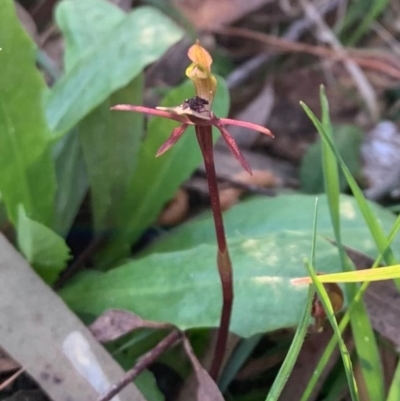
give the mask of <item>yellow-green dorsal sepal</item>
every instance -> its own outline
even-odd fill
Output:
[[[212,59],[209,53],[200,45],[199,41],[198,41],[188,49],[188,56],[192,63],[186,70],[186,74],[193,82],[195,86],[196,95],[208,101],[207,107],[210,111],[217,85],[217,80],[211,72]]]

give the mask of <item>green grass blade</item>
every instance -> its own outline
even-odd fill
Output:
[[[391,248],[386,248],[386,236],[378,221],[371,210],[369,205],[357,183],[340,156],[321,122],[317,118],[308,106],[301,102],[301,106],[317,128],[318,132],[320,133],[323,140],[329,147],[331,151],[335,154],[337,160],[344,173],[350,187],[356,200],[373,238],[380,253],[383,253],[386,264],[391,265],[396,264],[396,259]]]
[[[319,280],[312,265],[306,260],[305,263],[309,273],[313,280],[313,283],[329,320],[333,329],[338,345],[341,355],[347,379],[350,394],[352,401],[359,401],[357,385],[353,374],[353,370],[350,356],[341,334],[329,297],[323,285]]]
[[[265,401],[276,401],[279,397],[298,357],[306,334],[310,319],[313,298],[315,293],[314,285],[310,285],[306,304],[302,316],[291,345],[277,376],[276,377],[267,397]],[[314,213],[313,234],[311,252],[311,259],[314,264],[315,260],[315,257],[318,209],[318,198],[316,198],[315,203]]]
[[[277,401],[289,377],[300,352],[309,325],[310,319],[312,302],[315,291],[313,285],[311,285],[309,290],[306,304],[298,327],[288,352],[282,365],[267,396],[266,401]]]
[[[308,384],[300,400],[301,401],[307,401],[310,397],[316,384],[317,384],[325,367],[330,359],[336,345],[336,338],[332,337],[318,363],[314,371],[313,375],[310,379]],[[368,287],[369,283],[365,282],[360,288],[351,304],[349,306],[340,323],[339,328],[342,334],[345,328],[346,328],[349,321],[350,312],[352,309],[355,302],[362,298],[363,295]],[[400,228],[400,217],[399,215],[396,221],[392,228],[387,241],[387,248],[389,247],[398,232]],[[382,252],[377,258],[374,263],[371,269],[377,268],[380,264],[383,257]]]
[[[395,371],[395,372],[389,391],[388,396],[386,401],[398,401],[400,398],[400,363],[399,361]]]
[[[363,363],[361,365],[362,372],[370,398],[376,401],[384,401],[384,381],[382,369],[370,369],[371,366],[381,367],[380,355],[374,332],[363,300],[360,300],[354,307],[350,316],[352,331],[358,356]],[[340,212],[339,208],[340,188],[339,172],[337,160],[334,152],[328,145],[326,141],[322,141],[322,160],[325,188],[327,195],[331,218],[343,271],[349,271],[356,270],[346,253],[342,243],[340,221]],[[322,111],[322,124],[326,137],[329,138],[332,144],[332,128],[329,113],[329,106],[323,85],[320,89],[320,99]],[[357,291],[357,284],[351,284],[346,286],[346,291],[348,299],[353,299]],[[319,135],[323,136],[322,131]],[[336,147],[335,150],[338,154]]]
[[[356,44],[359,40],[370,28],[372,23],[374,22],[387,6],[389,1],[387,0],[373,0],[372,3],[371,8],[368,9],[368,11],[360,23],[356,25],[358,27],[355,31],[351,36],[346,42],[347,46],[352,46]]]
[[[382,267],[378,269],[366,269],[347,272],[327,274],[321,275],[320,280],[323,283],[346,283],[367,282],[387,280],[391,280],[395,278],[400,278],[400,264],[397,265]],[[292,279],[292,283],[299,284],[306,284],[311,282],[308,276],[303,278]]]

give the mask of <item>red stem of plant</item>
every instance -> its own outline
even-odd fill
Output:
[[[223,303],[222,308],[220,324],[213,361],[210,371],[210,376],[216,381],[222,363],[226,348],[229,330],[233,301],[233,276],[232,267],[227,246],[217,183],[213,152],[212,129],[210,126],[201,126],[195,125],[196,135],[200,146],[204,161],[208,184],[218,246],[217,264],[222,286]]]

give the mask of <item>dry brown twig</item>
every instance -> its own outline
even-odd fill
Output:
[[[214,32],[226,35],[243,37],[258,41],[268,46],[273,47],[282,52],[294,52],[305,53],[316,56],[329,58],[335,61],[351,60],[361,67],[379,72],[385,74],[394,79],[400,80],[400,58],[384,52],[376,52],[372,50],[362,49],[354,49],[352,48],[346,49],[346,54],[336,52],[334,49],[320,46],[297,42],[278,37],[260,32],[257,32],[242,28],[227,27],[219,30],[215,30]]]
[[[111,386],[104,394],[97,399],[97,401],[109,401],[116,395],[120,392],[133,380],[142,372],[156,360],[162,353],[181,339],[181,334],[178,330],[174,330],[166,337],[152,349],[141,357],[134,367],[126,372],[124,376],[116,383]]]

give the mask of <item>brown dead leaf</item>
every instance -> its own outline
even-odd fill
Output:
[[[241,18],[247,14],[260,8],[264,5],[270,3],[275,0],[220,0],[217,2],[214,0],[174,0],[173,3],[198,29],[210,29],[217,28],[230,23]]]
[[[90,325],[89,328],[95,338],[100,342],[107,342],[115,340],[132,331],[142,328],[162,329],[172,327],[170,324],[148,321],[141,318],[133,313],[127,311],[114,309],[110,309],[105,312]]]
[[[184,335],[183,340],[184,348],[186,353],[189,358],[194,370],[198,384],[195,400],[200,401],[225,401],[215,382],[211,378],[204,368],[202,367],[193,351],[193,350],[189,341]]]
[[[172,226],[177,224],[183,221],[187,217],[189,210],[189,197],[186,191],[182,189],[178,189],[176,193],[174,198],[168,203],[161,214],[158,219],[158,224],[165,226]]]
[[[383,281],[379,282],[372,282],[369,286],[364,297],[370,319],[375,330],[395,344],[396,348],[400,349],[400,339],[399,335],[400,329],[400,323],[399,319],[400,311],[400,300],[399,293],[392,281]]]

